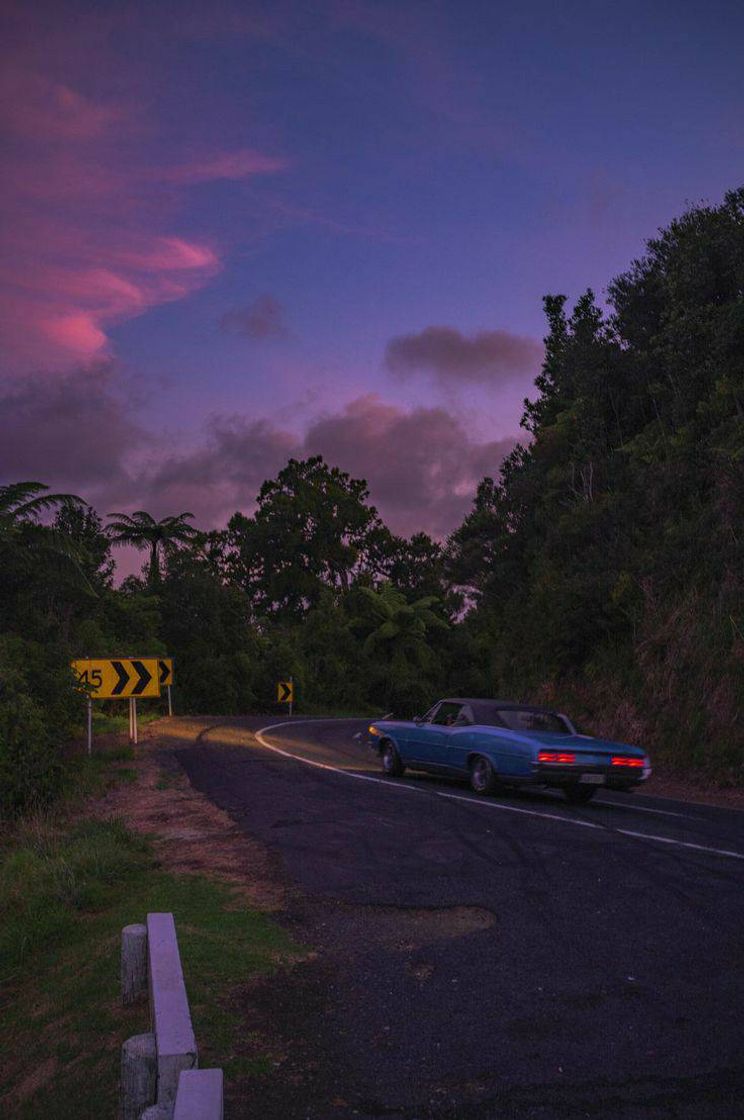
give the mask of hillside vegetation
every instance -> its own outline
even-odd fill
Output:
[[[316,458],[289,464],[260,490],[255,515],[235,514],[225,531],[195,532],[187,512],[158,521],[145,512],[113,516],[108,526],[82,501],[27,482],[0,488],[0,784],[4,812],[53,797],[63,777],[64,744],[82,715],[67,665],[71,656],[168,653],[176,658],[178,710],[225,713],[265,710],[274,703],[276,680],[294,676],[301,711],[423,710],[441,692],[502,696],[548,702],[570,710],[586,728],[641,742],[669,767],[737,784],[744,780],[744,586],[744,189],[728,194],[720,207],[694,207],[648,243],[645,255],[609,285],[604,310],[589,291],[570,309],[564,296],[546,297],[546,356],[533,399],[524,403],[525,441],[507,459],[498,478],[482,480],[468,517],[447,542],[393,536],[368,502],[367,485]],[[113,588],[112,544],[128,542],[147,550],[143,576]]]

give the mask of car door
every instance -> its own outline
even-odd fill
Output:
[[[442,701],[425,716],[423,721],[417,724],[411,736],[410,746],[411,758],[424,768],[436,770],[445,768],[448,764],[447,751],[450,734],[461,712],[461,705],[448,701]]]
[[[469,768],[469,757],[476,739],[476,735],[472,729],[475,720],[472,710],[469,705],[463,705],[447,737],[445,762],[449,771],[459,776],[468,772]]]

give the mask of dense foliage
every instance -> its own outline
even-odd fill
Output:
[[[115,515],[108,527],[81,501],[26,482],[0,488],[0,779],[4,809],[53,793],[62,745],[81,709],[67,669],[70,656],[167,652],[176,658],[178,709],[230,713],[270,708],[278,679],[293,675],[305,711],[421,710],[442,691],[548,701],[570,709],[589,727],[646,745],[675,766],[742,780],[744,485],[744,189],[727,195],[722,206],[693,208],[648,243],[646,255],[610,285],[604,311],[587,291],[570,311],[563,296],[546,297],[546,360],[522,419],[528,436],[504,463],[499,478],[482,480],[469,515],[446,543],[419,533],[407,541],[392,534],[369,504],[367,486],[318,458],[292,461],[261,489],[253,516],[236,513],[224,531],[195,532],[184,513],[157,521],[145,512]],[[113,588],[112,543],[130,543],[149,552],[143,576]],[[57,511],[50,526],[39,515]]]

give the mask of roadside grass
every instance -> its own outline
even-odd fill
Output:
[[[128,830],[121,820],[86,820],[66,813],[26,817],[4,838],[0,854],[0,1048],[0,1115],[26,1120],[85,1120],[115,1115],[121,1043],[129,1036],[149,1029],[147,1005],[123,1009],[119,993],[119,952],[121,927],[142,920],[148,911],[174,912],[201,1064],[223,1066],[227,1079],[270,1067],[270,1056],[240,1050],[240,1012],[234,988],[297,958],[298,951],[286,933],[263,913],[248,908],[228,886],[201,876],[168,874],[157,866],[149,840]]]
[[[93,711],[92,726],[94,741],[96,734],[103,734],[123,732],[128,731],[128,706],[118,701],[116,711],[110,712],[100,709],[94,702]],[[137,718],[139,726],[144,726],[162,718],[164,714],[162,706],[143,708],[146,701],[140,701],[138,707]]]

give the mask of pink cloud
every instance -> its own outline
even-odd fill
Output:
[[[21,260],[0,286],[3,314],[0,323],[0,340],[6,352],[22,366],[62,365],[105,355],[109,349],[107,331],[110,327],[164,303],[180,299],[202,286],[220,267],[219,257],[211,247],[182,239],[108,229],[93,236],[81,231],[74,255],[54,251],[53,245],[39,246],[30,238],[25,247],[29,256]]]
[[[423,529],[440,538],[451,532],[468,512],[478,482],[485,474],[495,476],[517,439],[482,440],[472,435],[464,419],[444,408],[403,408],[371,395],[361,396],[332,412],[316,417],[304,433],[280,426],[276,421],[242,415],[211,418],[196,442],[148,429],[137,416],[141,401],[135,385],[121,386],[120,374],[110,362],[79,368],[52,381],[33,375],[0,386],[0,483],[35,477],[57,489],[71,489],[93,503],[101,512],[145,508],[158,517],[190,509],[202,529],[222,527],[236,509],[251,513],[262,482],[277,475],[288,459],[322,454],[327,462],[368,481],[372,501],[393,531],[407,536]]]
[[[25,140],[36,139],[55,142],[91,140],[103,134],[114,124],[122,120],[126,115],[122,105],[97,104],[67,85],[50,80],[43,75],[8,66],[0,70],[0,127],[6,133]]]
[[[206,157],[202,160],[165,170],[161,174],[162,179],[167,182],[190,184],[221,180],[240,180],[259,174],[273,173],[286,169],[289,161],[249,149]]]
[[[496,475],[503,460],[518,442],[513,438],[483,442],[471,436],[464,421],[445,409],[420,407],[407,410],[385,402],[372,393],[351,401],[341,411],[321,418],[312,424],[305,436],[303,447],[306,454],[321,454],[331,463],[369,482],[372,501],[395,532],[408,536],[423,529],[436,537],[446,536],[456,527],[469,509],[478,481],[485,475]]]
[[[226,179],[241,180],[282,171],[287,161],[252,149],[191,151],[187,162],[175,155],[170,163],[153,165],[152,150],[158,124],[125,95],[114,71],[109,88],[100,81],[91,95],[84,61],[68,29],[50,28],[55,51],[46,52],[30,32],[39,25],[20,6],[13,9],[12,31],[0,56],[0,138],[5,148],[0,203],[4,216],[0,246],[5,265],[0,283],[0,340],[5,360],[3,372],[15,375],[41,368],[62,368],[110,355],[110,328],[169,302],[184,299],[207,284],[222,268],[222,251],[205,236],[186,235],[176,227],[183,193],[193,185]],[[90,33],[104,57],[112,28],[103,25]]]

